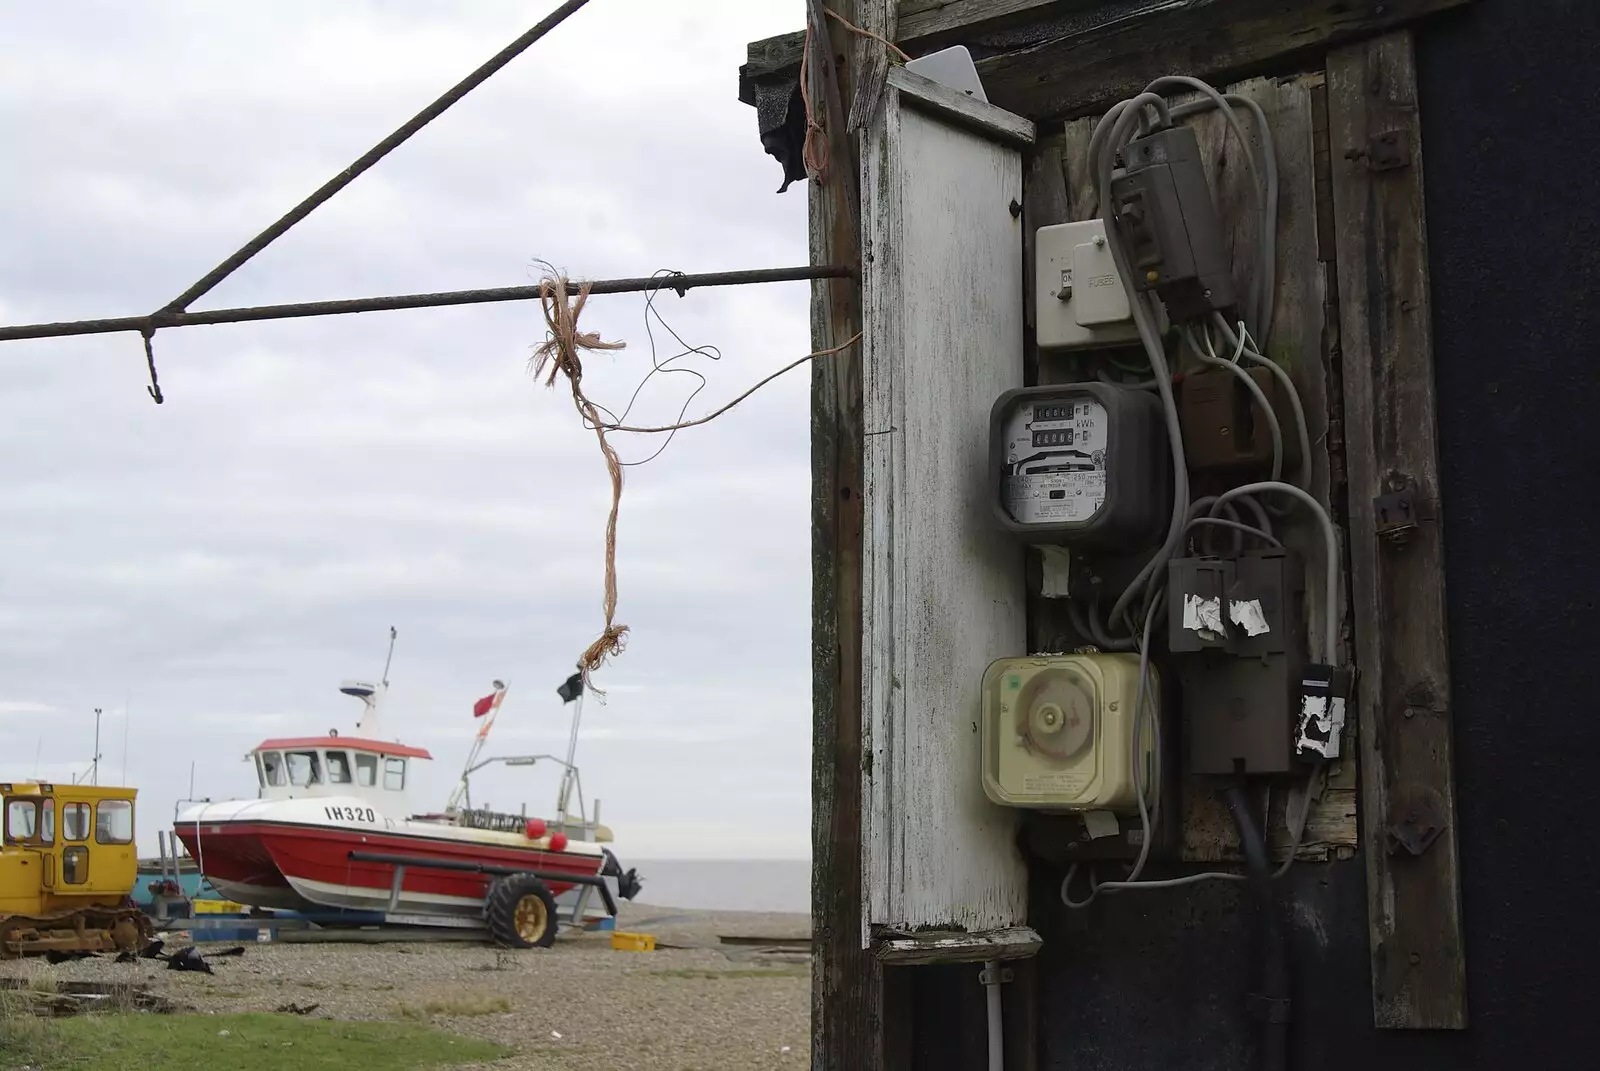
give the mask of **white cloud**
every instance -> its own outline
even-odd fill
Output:
[[[469,706],[494,676],[514,684],[491,751],[564,746],[568,710],[552,692],[600,627],[603,536],[610,491],[592,434],[579,426],[568,395],[533,384],[524,367],[542,321],[531,303],[172,330],[154,340],[167,404],[150,404],[138,339],[114,335],[0,345],[0,681],[0,753],[26,769],[84,770],[92,750],[94,706],[105,707],[101,772],[126,770],[141,792],[146,847],[194,772],[200,795],[249,794],[241,754],[266,734],[353,728],[355,706],[333,692],[338,679],[377,672],[387,626],[400,628],[384,734],[424,741],[439,758],[417,784],[419,807],[448,792],[475,729]],[[136,313],[155,308],[527,26],[526,4],[435,5],[417,0],[216,5],[175,0],[132,6],[102,2],[18,7],[0,44],[0,311],[7,322]],[[778,175],[733,87],[746,42],[791,28],[792,2],[605,0],[582,11],[200,302],[197,307],[528,283],[540,258],[588,278],[804,263],[804,192],[772,197]],[[579,758],[623,852],[670,857],[687,840],[723,856],[804,854],[809,827],[809,551],[806,373],[784,378],[710,426],[681,434],[659,460],[628,471],[618,538],[619,619],[633,628],[628,651],[599,678],[611,697],[586,709]],[[690,416],[715,408],[808,348],[804,284],[668,295],[660,307],[688,341],[722,348]],[[650,360],[639,297],[593,299],[584,323],[629,348],[589,359],[584,386],[601,402],[624,404]],[[687,379],[660,376],[633,415],[642,422],[668,422],[682,405]],[[506,774],[498,789],[538,805],[555,787]],[[617,439],[625,459],[645,457],[660,443]]]

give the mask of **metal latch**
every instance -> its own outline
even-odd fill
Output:
[[[1346,158],[1354,161],[1364,159],[1369,170],[1378,172],[1401,169],[1411,165],[1411,146],[1408,132],[1403,130],[1390,130],[1373,135],[1369,138],[1365,148],[1352,148],[1345,153]]]
[[[1374,530],[1378,536],[1396,542],[1404,542],[1417,527],[1418,513],[1414,489],[1409,485],[1399,490],[1377,496],[1374,500]]]
[[[1398,816],[1385,829],[1389,853],[1394,854],[1402,850],[1413,856],[1422,856],[1449,827],[1442,800],[1433,790],[1420,790],[1397,802],[1396,812]]]

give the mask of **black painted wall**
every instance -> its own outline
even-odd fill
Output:
[[[1433,304],[1470,1022],[1465,1033],[1377,1031],[1372,1025],[1363,862],[1294,871],[1295,1024],[1295,1071],[1433,1069],[1507,1071],[1600,1066],[1600,837],[1600,702],[1594,680],[1600,657],[1596,605],[1600,590],[1600,181],[1600,0],[1482,0],[1417,27]],[[1222,885],[1121,897],[1077,913],[1060,908],[1052,875],[1035,873],[1032,920],[1047,942],[1040,960],[1040,1065],[1050,1071],[1240,1071],[1250,1067],[1250,1029],[1240,1005],[1248,977],[1240,890]],[[972,968],[938,968],[916,985],[916,1067],[981,1067],[982,1001]]]

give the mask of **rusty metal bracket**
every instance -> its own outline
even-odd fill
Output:
[[[1404,130],[1391,130],[1372,135],[1364,148],[1352,148],[1346,151],[1345,158],[1352,161],[1365,160],[1369,171],[1380,172],[1402,169],[1410,166],[1412,158],[1410,135]]]
[[[1404,542],[1417,527],[1418,511],[1414,489],[1409,485],[1395,491],[1376,496],[1374,500],[1374,530],[1376,535],[1393,542]]]
[[[983,968],[979,973],[979,981],[981,985],[989,985],[1009,983],[1014,980],[1014,972],[1009,966],[996,969]]]
[[[1413,792],[1398,801],[1394,812],[1396,816],[1385,829],[1389,853],[1393,855],[1403,851],[1415,857],[1422,856],[1449,827],[1442,800],[1436,792],[1427,789]]]

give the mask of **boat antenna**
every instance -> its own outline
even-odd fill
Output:
[[[386,690],[389,684],[388,674],[392,663],[392,658],[397,637],[397,629],[393,626],[390,627],[390,642],[381,681],[381,686]]]
[[[102,708],[94,708],[95,722],[94,752],[91,767],[92,784],[98,787],[98,764],[100,760],[100,733]]]

